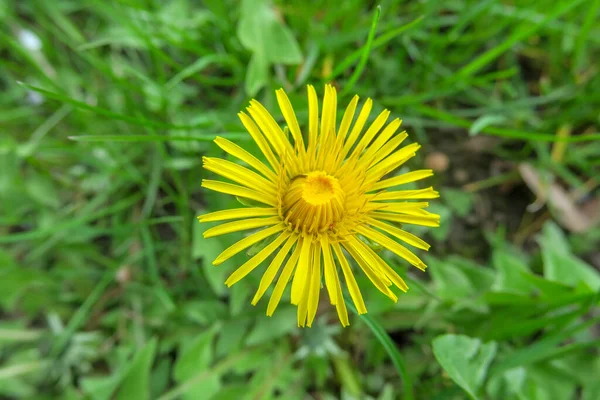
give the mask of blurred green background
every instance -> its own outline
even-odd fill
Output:
[[[2,0],[0,11],[0,398],[71,399],[490,399],[600,399],[599,323],[600,256],[599,247],[600,119],[600,0],[312,1]],[[412,141],[421,142],[424,151],[408,167],[436,169],[432,183],[443,195],[432,207],[443,217],[440,229],[419,231],[432,245],[426,274],[410,268],[389,253],[382,253],[407,279],[411,290],[394,305],[360,276],[369,313],[363,318],[352,314],[350,328],[340,328],[334,309],[323,303],[313,329],[296,329],[295,309],[284,300],[272,319],[265,316],[266,303],[248,304],[261,276],[258,271],[228,290],[223,280],[247,255],[216,268],[209,261],[240,236],[204,240],[196,214],[236,205],[234,199],[200,189],[202,155],[224,156],[211,141],[218,133],[256,151],[236,116],[254,96],[281,120],[273,90],[286,88],[301,121],[307,117],[306,84],[314,84],[320,94],[328,81],[340,88],[340,108],[356,93],[403,120]]]

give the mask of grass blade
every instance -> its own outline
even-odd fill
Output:
[[[381,7],[377,6],[374,14],[370,30],[367,39],[367,41],[362,51],[362,55],[360,60],[358,64],[341,94],[342,96],[350,92],[359,78],[363,71],[369,56],[371,50],[376,29],[378,20],[381,12]]]
[[[383,34],[373,41],[372,49],[378,48],[388,43],[388,42],[402,33],[416,26],[423,20],[423,16],[420,16],[409,23],[397,28]],[[324,81],[329,82],[335,79],[345,71],[360,58],[363,53],[363,49],[361,48],[348,55],[345,59],[338,63],[336,67],[332,72]]]
[[[211,133],[201,136],[187,136],[151,135],[95,135],[69,136],[68,139],[81,142],[154,142],[177,141],[213,141],[218,136],[232,140],[251,140],[251,135],[244,133],[231,133],[227,134]]]
[[[513,139],[530,140],[535,140],[547,142],[581,142],[596,141],[600,140],[600,133],[589,134],[566,137],[559,137],[553,134],[547,133],[542,133],[487,126],[481,129],[481,133]],[[425,105],[415,106],[416,110],[425,115],[450,124],[467,129],[470,129],[473,123],[471,121],[457,117],[450,113]]]
[[[376,321],[368,314],[363,314],[359,315],[352,301],[346,298],[347,307],[354,313],[360,317],[373,333],[377,339],[385,349],[397,370],[402,380],[404,388],[404,399],[410,400],[414,399],[414,393],[411,380],[403,357],[390,337],[380,324]]]
[[[206,122],[194,125],[178,125],[149,120],[142,118],[137,118],[111,111],[100,107],[92,106],[84,102],[79,101],[59,93],[54,92],[32,85],[27,84],[23,82],[18,82],[21,86],[39,93],[48,98],[60,101],[64,103],[71,104],[77,108],[93,112],[111,119],[148,127],[184,130],[188,130],[206,126]]]
[[[459,79],[463,79],[472,75],[484,67],[493,60],[522,40],[532,35],[536,32],[548,22],[558,18],[576,6],[583,2],[583,0],[569,0],[558,4],[553,10],[537,23],[524,25],[520,29],[516,29],[507,39],[495,47],[486,51],[461,69],[454,77]]]

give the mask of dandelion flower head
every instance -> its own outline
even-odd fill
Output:
[[[297,326],[311,326],[315,318],[323,284],[326,289],[329,301],[333,305],[343,326],[350,325],[342,289],[341,276],[358,313],[366,313],[367,309],[354,275],[352,263],[384,294],[395,302],[398,298],[391,286],[405,292],[408,288],[403,279],[372,247],[375,242],[423,271],[427,265],[399,241],[424,251],[431,247],[420,238],[402,229],[400,223],[439,227],[439,216],[424,210],[429,204],[423,200],[439,197],[439,193],[431,187],[415,190],[397,189],[402,185],[429,177],[434,172],[425,169],[389,176],[414,155],[420,147],[417,143],[401,146],[408,134],[398,131],[402,121],[397,118],[386,124],[391,112],[385,110],[365,129],[372,107],[372,99],[367,99],[357,113],[358,95],[350,101],[337,128],[337,94],[334,86],[326,85],[320,114],[316,90],[308,85],[308,126],[302,130],[286,93],[281,89],[275,93],[287,127],[285,131],[257,100],[251,101],[246,113],[238,113],[241,121],[262,153],[262,161],[231,141],[218,136],[215,141],[220,148],[245,164],[204,156],[204,168],[230,181],[202,180],[204,188],[246,199],[253,203],[249,206],[213,212],[199,217],[200,222],[233,220],[208,229],[203,233],[206,238],[239,231],[255,230],[222,252],[212,264],[219,265],[238,253],[260,242],[269,242],[229,276],[225,283],[231,287],[270,258],[252,302],[255,306],[277,277],[267,308],[267,316],[273,314],[291,280],[291,303],[297,306]]]

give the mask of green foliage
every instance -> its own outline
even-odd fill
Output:
[[[480,340],[461,335],[445,334],[447,335],[438,336],[432,343],[433,352],[437,360],[446,371],[450,377],[474,399],[478,398],[476,393],[484,382],[487,372],[488,367],[493,360],[496,354],[497,346],[495,342],[482,344]]]
[[[465,399],[597,400],[600,396],[599,320],[598,225],[578,234],[564,229],[556,209],[527,212],[526,205],[535,202],[517,171],[520,162],[532,163],[545,182],[566,189],[574,206],[592,220],[598,197],[600,79],[595,62],[600,58],[599,0],[514,2],[462,0],[447,2],[358,1],[176,0],[167,2],[134,0],[5,0],[0,3],[0,127],[0,397],[48,399],[305,399]],[[429,168],[427,156],[435,150],[449,157],[449,165],[429,181],[442,193],[430,208],[441,215],[440,229],[403,228],[426,237],[432,245],[426,274],[409,268],[399,258],[370,242],[411,287],[395,305],[377,291],[363,274],[356,273],[369,313],[360,317],[351,313],[351,327],[342,329],[324,294],[313,329],[299,330],[287,292],[273,317],[264,316],[268,294],[254,307],[250,303],[264,265],[229,290],[223,283],[228,275],[268,242],[259,243],[216,268],[210,261],[242,235],[204,239],[202,234],[211,224],[197,224],[196,214],[241,206],[236,199],[202,190],[201,181],[215,177],[201,168],[203,154],[228,158],[211,140],[222,135],[259,155],[236,115],[255,96],[284,126],[273,91],[285,87],[301,122],[307,119],[306,83],[314,84],[320,94],[325,81],[338,85],[340,110],[354,93],[373,98],[375,111],[388,107],[424,150],[406,168]]]

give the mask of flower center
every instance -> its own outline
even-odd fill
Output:
[[[316,171],[293,178],[283,199],[283,215],[286,221],[292,224],[295,230],[310,233],[322,232],[335,228],[335,224],[340,221],[344,213],[344,202],[345,194],[336,178],[320,171]]]

